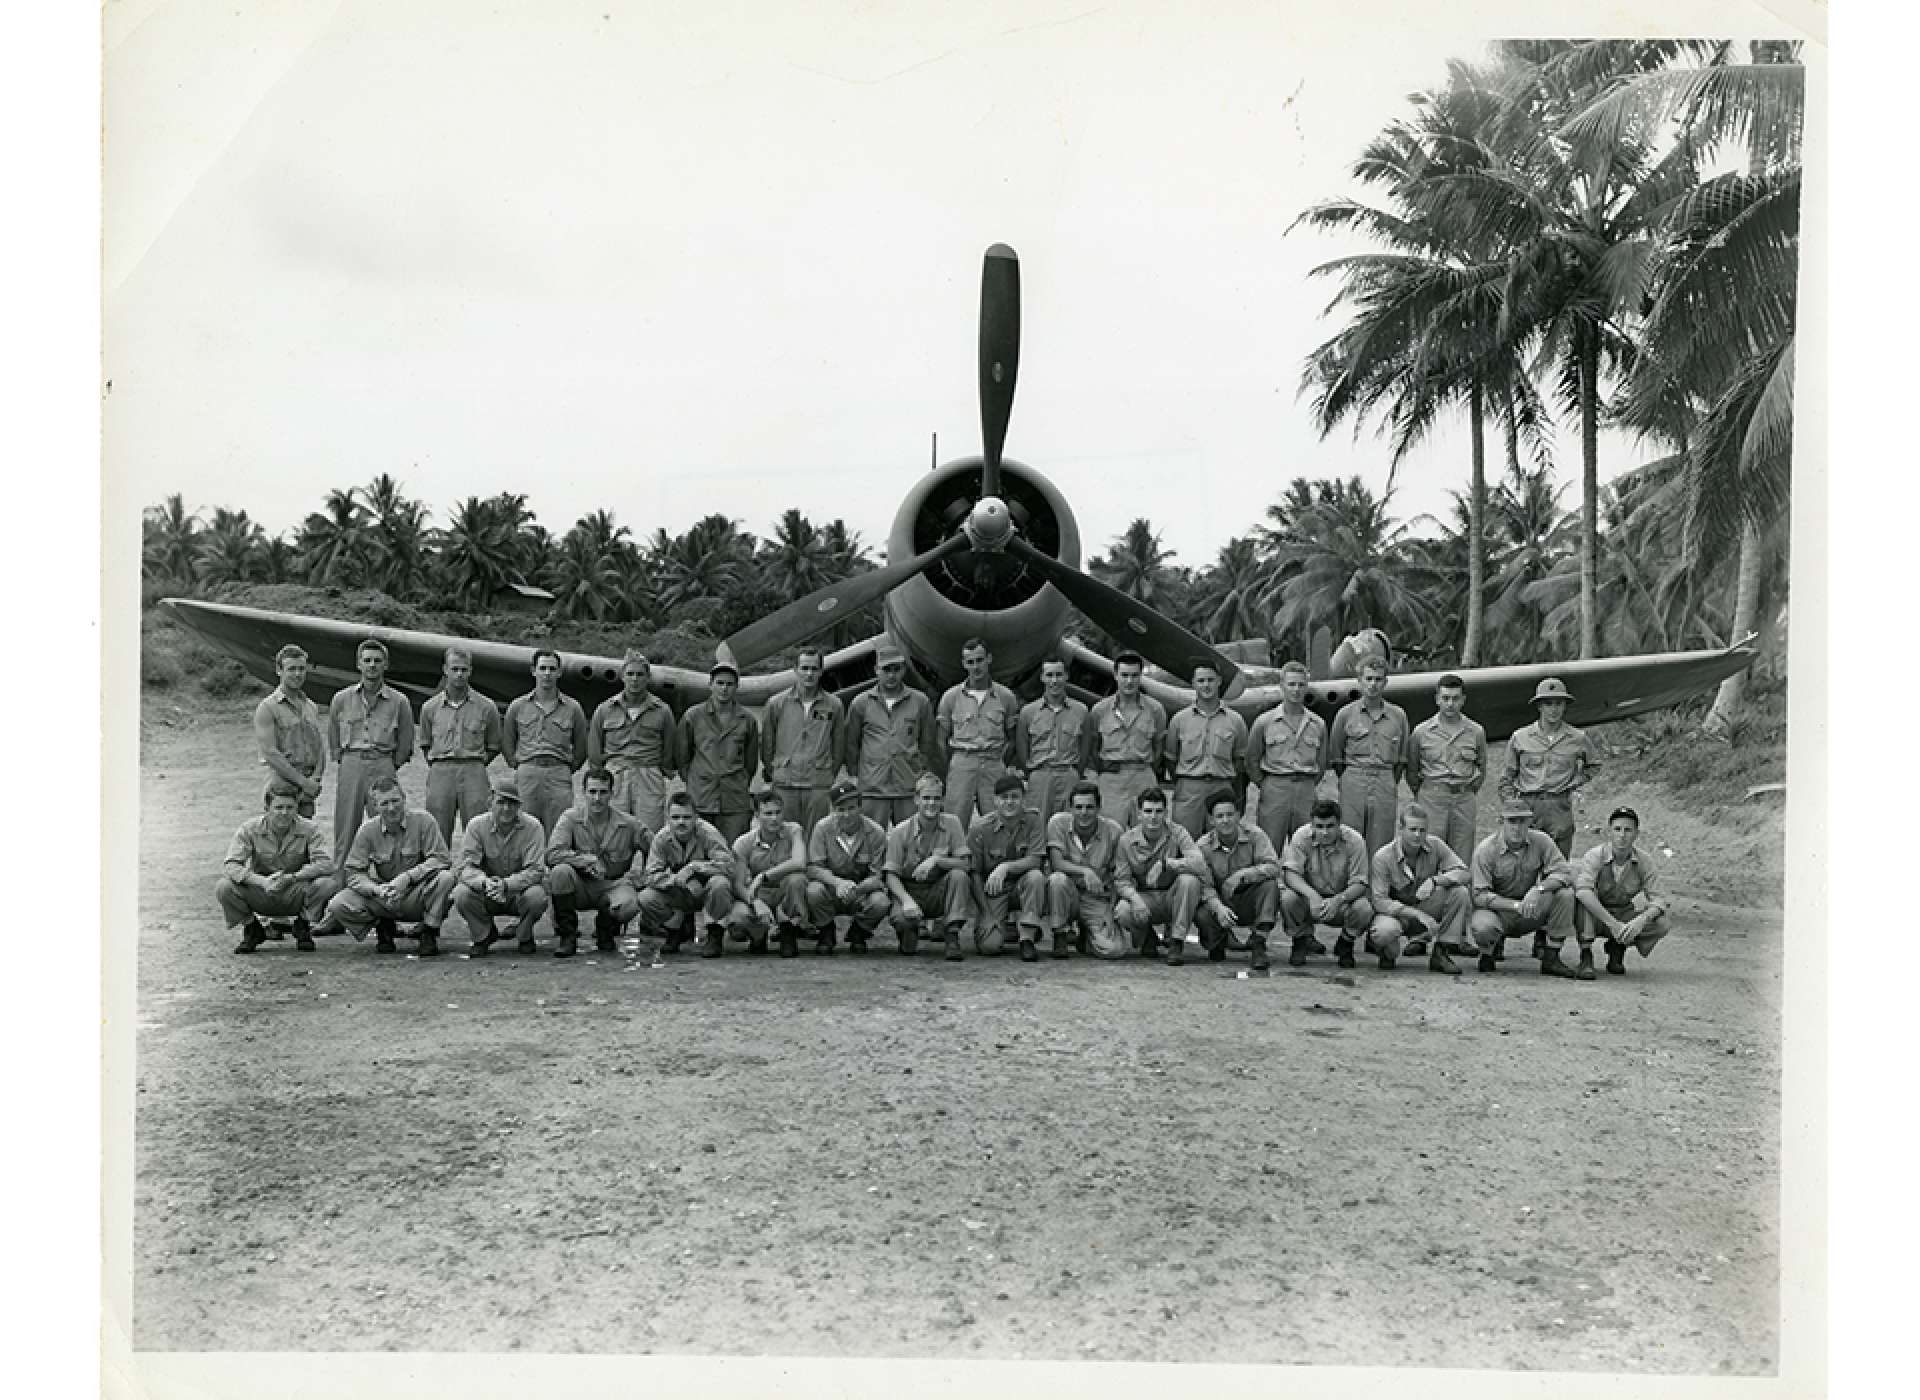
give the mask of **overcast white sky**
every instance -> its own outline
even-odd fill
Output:
[[[975,354],[980,254],[996,240],[1020,252],[1024,290],[1020,384],[1006,450],[1063,486],[1096,553],[1137,514],[1151,518],[1180,563],[1202,566],[1296,474],[1386,479],[1386,453],[1372,434],[1317,439],[1296,389],[1302,356],[1334,328],[1318,316],[1333,288],[1306,271],[1354,247],[1286,228],[1313,201],[1358,190],[1345,172],[1365,140],[1493,35],[1540,30],[1537,6],[1479,6],[1465,22],[1409,6],[1056,0],[934,5],[416,0],[251,5],[115,0],[107,4],[105,429],[109,470],[131,472],[141,504],[179,490],[191,507],[244,506],[271,531],[293,528],[328,489],[393,472],[442,519],[464,495],[521,490],[553,531],[602,506],[642,537],[719,510],[763,534],[784,507],[845,520],[877,549],[937,430],[942,460],[978,451]],[[1465,429],[1446,430],[1401,469],[1400,513],[1439,512],[1467,472]],[[1778,33],[1760,7],[1669,5],[1674,33]],[[1602,437],[1603,476],[1644,458],[1626,439]],[[1576,481],[1575,445],[1566,438],[1561,476]]]

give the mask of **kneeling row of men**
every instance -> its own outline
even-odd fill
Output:
[[[1098,785],[1077,783],[1065,811],[1045,821],[1025,803],[1025,780],[1009,774],[996,782],[994,810],[967,829],[944,809],[942,779],[923,775],[915,789],[916,813],[886,831],[862,813],[859,787],[842,782],[810,834],[786,818],[779,793],[761,795],[753,825],[731,845],[678,794],[657,836],[612,806],[613,774],[597,766],[586,771],[584,802],[561,815],[550,838],[522,808],[513,774],[492,778],[490,810],[467,824],[456,860],[432,816],[409,808],[397,781],[375,783],[372,809],[336,872],[322,827],[297,813],[298,791],[289,785],[270,788],[266,812],[236,832],[216,894],[230,926],[243,928],[237,953],[253,953],[267,937],[260,916],[293,915],[297,949],[311,951],[314,932],[376,933],[376,952],[394,952],[399,922],[420,922],[420,955],[438,955],[440,929],[450,909],[464,919],[476,957],[501,938],[494,919],[511,916],[521,951],[535,950],[534,927],[551,908],[559,958],[577,953],[580,913],[594,911],[596,945],[605,952],[634,919],[670,953],[695,940],[703,957],[720,957],[726,938],[793,957],[803,936],[830,954],[842,916],[855,953],[890,919],[901,953],[913,954],[931,919],[953,961],[970,931],[976,953],[998,954],[1016,939],[1021,958],[1035,962],[1044,942],[1054,958],[1158,956],[1177,966],[1192,931],[1215,962],[1240,949],[1261,970],[1276,923],[1290,940],[1290,966],[1329,951],[1317,934],[1328,933],[1340,967],[1351,967],[1361,939],[1387,970],[1403,955],[1427,954],[1432,971],[1458,973],[1450,955],[1477,948],[1480,971],[1495,971],[1507,939],[1532,933],[1543,974],[1591,980],[1595,938],[1605,939],[1609,972],[1622,972],[1628,946],[1646,954],[1669,930],[1653,872],[1637,850],[1638,816],[1626,807],[1611,814],[1608,839],[1571,867],[1522,802],[1503,807],[1501,830],[1475,847],[1470,865],[1431,834],[1420,803],[1401,809],[1395,838],[1370,855],[1335,803],[1322,800],[1280,853],[1225,788],[1208,802],[1208,827],[1198,841],[1169,819],[1166,794],[1153,788],[1137,796],[1138,824],[1126,830],[1101,815]],[[1558,956],[1568,932],[1580,946],[1577,967]]]

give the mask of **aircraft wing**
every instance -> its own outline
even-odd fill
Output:
[[[1454,669],[1467,684],[1467,714],[1485,727],[1489,740],[1503,739],[1535,717],[1531,698],[1539,681],[1551,675],[1563,680],[1574,697],[1566,719],[1577,726],[1600,724],[1672,705],[1709,688],[1751,664],[1757,653],[1751,636],[1728,648],[1498,667]],[[1435,713],[1433,690],[1443,671],[1400,673],[1389,678],[1385,697],[1404,708],[1413,724]],[[1316,680],[1309,688],[1309,704],[1326,717],[1360,694],[1357,679]],[[1249,720],[1281,702],[1278,684],[1252,685],[1230,706]],[[1110,691],[1111,661],[1072,638],[1064,640],[1061,649],[1070,662],[1102,678]],[[1192,689],[1147,677],[1142,686],[1172,710],[1192,704]]]
[[[162,602],[184,624],[211,641],[268,684],[278,683],[273,656],[281,646],[294,642],[309,652],[314,694],[321,696],[357,682],[356,650],[361,639],[373,636],[390,649],[388,682],[418,704],[440,688],[444,650],[457,645],[473,653],[473,688],[503,705],[530,690],[533,647],[186,599],[167,599]],[[562,687],[589,710],[619,690],[621,658],[588,655],[556,647],[563,661]],[[677,712],[707,696],[709,679],[705,672],[653,662],[650,687]],[[871,656],[877,637],[834,652],[827,657],[825,684],[871,672]],[[742,678],[738,694],[741,704],[756,708],[794,682],[791,669]]]

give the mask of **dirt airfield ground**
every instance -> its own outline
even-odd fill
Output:
[[[150,703],[142,731],[133,1339],[138,1350],[400,1350],[1000,1357],[1767,1373],[1776,1367],[1781,922],[1778,907],[1741,907],[1714,828],[1614,775],[1595,785],[1585,820],[1633,799],[1676,887],[1679,935],[1623,977],[1582,984],[1540,978],[1522,955],[1494,976],[1313,967],[1246,979],[1244,959],[1182,967],[897,955],[655,961],[650,940],[567,963],[512,954],[437,959],[383,958],[343,938],[236,959],[210,894],[227,837],[259,799],[244,704],[202,714]]]

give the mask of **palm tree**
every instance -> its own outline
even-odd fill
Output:
[[[762,547],[760,563],[768,581],[789,597],[801,597],[834,580],[831,557],[816,529],[799,510],[789,508],[776,524],[773,537]]]
[[[831,579],[838,579],[869,571],[875,566],[858,533],[850,530],[842,519],[837,517],[821,528],[821,543],[827,558]]]
[[[202,528],[197,513],[187,511],[178,492],[166,497],[160,505],[148,508],[143,515],[143,574],[150,579],[176,585],[186,585],[195,578],[194,564],[198,549],[198,537]]]
[[[298,553],[294,545],[285,538],[284,534],[277,534],[264,541],[259,552],[259,568],[261,581],[270,584],[285,584],[297,582],[301,579]]]
[[[1136,518],[1112,544],[1105,559],[1090,559],[1088,569],[1095,577],[1135,599],[1153,605],[1163,598],[1169,584],[1169,562],[1175,552],[1164,549],[1159,535],[1146,518]]]
[[[722,599],[751,578],[752,542],[726,516],[708,515],[679,537],[668,537],[663,529],[657,532],[650,551],[658,589],[658,602],[663,607],[677,609],[700,599]]]
[[[446,530],[442,534],[439,554],[446,584],[452,596],[484,610],[498,589],[511,580],[513,570],[510,555],[512,536],[508,525],[499,512],[496,501],[470,496],[457,507]]]
[[[389,474],[381,473],[364,490],[363,495],[372,524],[372,580],[390,596],[404,599],[418,596],[425,584],[430,563],[428,513],[424,504],[405,496],[402,485]]]
[[[1198,580],[1192,602],[1193,616],[1201,633],[1213,641],[1265,638],[1268,632],[1268,615],[1263,604],[1269,581],[1258,543],[1249,536],[1234,537],[1221,547],[1216,563]]]
[[[545,577],[556,596],[555,610],[560,617],[601,622],[609,620],[619,611],[623,600],[623,574],[619,552],[609,546],[606,536],[612,520],[603,513],[601,519],[583,518],[563,538]]]
[[[1491,655],[1505,662],[1533,659],[1541,654],[1541,617],[1536,600],[1529,597],[1528,588],[1559,570],[1571,559],[1575,564],[1576,628],[1577,632],[1577,521],[1560,504],[1564,488],[1555,483],[1550,472],[1542,469],[1522,470],[1503,481],[1490,498],[1489,547],[1491,571],[1487,624]]]
[[[1433,582],[1404,525],[1391,518],[1389,495],[1376,498],[1357,476],[1328,484],[1322,499],[1299,518],[1294,527],[1296,542],[1278,546],[1274,558],[1280,572],[1277,594],[1280,604],[1273,630],[1280,635],[1305,639],[1323,624],[1340,636],[1369,626],[1404,635],[1421,634],[1432,619],[1432,607],[1421,591]]]
[[[207,529],[199,534],[194,574],[204,585],[255,582],[260,574],[260,553],[265,540],[264,531],[250,519],[246,511],[234,511],[219,507]]]
[[[330,587],[365,580],[372,550],[368,529],[369,517],[356,488],[330,490],[325,498],[323,511],[308,515],[299,530],[297,543],[304,573],[311,583]]]

